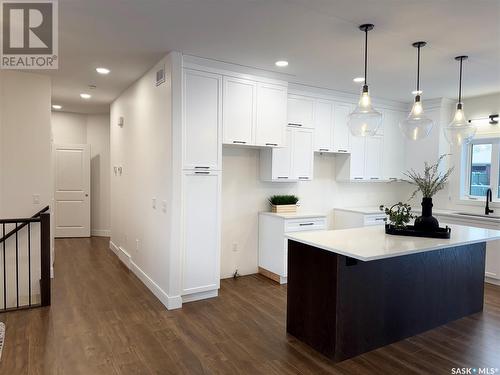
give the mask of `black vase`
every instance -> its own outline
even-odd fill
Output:
[[[426,198],[424,197],[421,204],[422,208],[422,215],[416,218],[414,224],[415,229],[420,231],[431,232],[436,231],[439,227],[439,223],[437,219],[432,216],[432,206],[433,208],[432,198]]]

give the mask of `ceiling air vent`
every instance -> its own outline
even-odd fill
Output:
[[[162,67],[161,69],[156,72],[156,86],[159,86],[165,82],[165,67]]]

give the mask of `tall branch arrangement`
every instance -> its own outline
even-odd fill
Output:
[[[424,198],[431,198],[438,192],[444,188],[450,176],[454,169],[454,167],[450,168],[444,173],[440,173],[438,170],[441,163],[446,156],[450,154],[442,154],[435,164],[430,165],[426,162],[425,162],[423,175],[417,172],[413,169],[404,173],[403,174],[409,179],[402,179],[406,182],[417,187],[409,199],[410,200],[415,197],[420,190]]]

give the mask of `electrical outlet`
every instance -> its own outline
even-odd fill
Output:
[[[156,198],[152,198],[152,208],[155,209],[156,209],[157,202]]]
[[[238,252],[238,245],[237,243],[233,243],[232,246],[232,251],[234,252]]]

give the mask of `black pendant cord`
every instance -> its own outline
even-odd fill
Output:
[[[368,29],[365,29],[365,41],[364,60],[364,85],[367,86],[367,54],[368,36]]]
[[[463,57],[460,57],[460,65],[459,82],[459,95],[458,102],[461,103],[462,101],[462,71]]]
[[[420,89],[420,50],[421,46],[419,45],[417,48],[417,86],[416,84],[417,95],[419,95]]]

